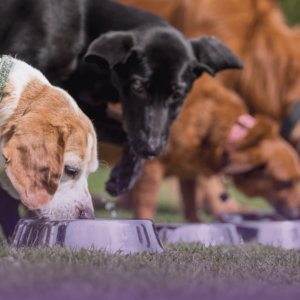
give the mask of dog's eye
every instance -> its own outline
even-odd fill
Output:
[[[132,84],[132,88],[135,92],[139,93],[143,93],[144,91],[144,87],[141,81],[142,80],[135,80]]]
[[[281,188],[291,188],[293,184],[293,181],[289,180],[291,181],[287,180],[287,181],[278,180],[277,183],[277,185]]]
[[[76,178],[74,177],[78,174],[78,170],[75,169],[68,166],[65,166],[64,169],[65,174],[73,178]]]
[[[182,94],[178,91],[174,91],[173,93],[168,100],[168,103],[171,104],[177,103],[182,97]]]

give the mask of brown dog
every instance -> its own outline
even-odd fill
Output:
[[[196,83],[192,92],[187,99],[179,118],[171,128],[171,133],[166,151],[157,159],[145,163],[143,175],[131,192],[135,216],[139,218],[152,218],[155,210],[158,189],[163,178],[169,176],[177,176],[184,182],[193,182],[200,174],[208,179],[222,171],[226,174],[233,176],[236,186],[248,196],[263,196],[276,208],[279,213],[290,219],[299,217],[300,211],[300,195],[296,185],[300,177],[300,166],[298,157],[294,149],[279,136],[276,124],[267,117],[258,115],[255,119],[248,115],[248,111],[240,97],[220,84],[217,80],[205,76]],[[191,193],[192,189],[183,189],[183,199],[185,203],[185,213],[189,221],[198,221],[195,206],[195,198]]]
[[[282,133],[296,148],[300,153],[300,124],[299,120],[300,116],[299,109],[295,120],[295,114],[289,117],[299,99],[300,93],[298,84],[300,67],[300,56],[295,45],[299,42],[300,31],[296,29],[290,29],[285,25],[283,16],[276,3],[269,0],[248,0],[244,1],[232,0],[225,1],[221,0],[179,0],[175,1],[159,0],[150,1],[122,0],[123,3],[136,6],[158,14],[167,19],[171,24],[179,29],[187,36],[192,37],[202,34],[215,35],[228,44],[230,48],[244,60],[245,68],[241,71],[226,71],[219,78],[227,86],[238,91],[246,101],[251,111],[269,115],[280,124],[284,124]]]
[[[216,218],[220,217],[224,213],[231,213],[252,212],[253,209],[241,205],[232,197],[228,195],[221,179],[218,175],[207,177],[200,175],[195,179],[187,179],[173,180],[173,190],[172,188],[173,197],[180,198],[182,193],[185,199],[185,215],[190,222],[198,222],[200,221],[195,211],[195,207],[203,207]],[[99,152],[99,160],[109,164],[110,166],[114,166],[119,160],[121,156],[121,148],[108,144],[98,143]],[[109,104],[107,114],[113,119],[122,123],[122,111],[119,104]],[[124,209],[132,209],[132,192],[130,191],[119,197],[118,206]],[[102,204],[102,197],[94,195],[92,198],[94,204]],[[179,182],[180,188],[176,188]]]

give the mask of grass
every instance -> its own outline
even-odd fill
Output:
[[[158,197],[158,203],[154,221],[157,223],[182,223],[186,222],[182,212],[182,205],[179,198],[178,191],[174,191],[174,184],[173,186],[169,180],[165,180],[161,186]],[[230,195],[234,196],[237,201],[243,205],[256,208],[260,210],[268,211],[272,210],[271,206],[262,198],[249,199],[240,193],[228,181],[227,186],[227,190]],[[92,194],[99,194],[103,192],[105,188],[105,183],[108,179],[110,170],[108,166],[101,166],[98,171],[90,175],[89,180],[89,189]],[[112,217],[112,211],[103,209],[96,207],[96,217],[103,217],[108,218]],[[119,209],[115,209],[118,218],[133,218],[133,212]],[[200,209],[198,212],[204,222],[211,222],[214,220],[212,216],[206,213],[204,209]],[[107,194],[103,194],[106,200],[113,203],[117,200]]]
[[[285,14],[287,18],[287,21],[289,25],[295,25],[295,24],[299,23],[300,17],[300,1],[298,0],[279,0],[280,5]]]
[[[245,245],[238,247],[220,246],[206,247],[202,244],[179,244],[166,246],[166,251],[162,255],[141,253],[124,256],[118,254],[114,255],[95,250],[69,251],[65,249],[26,248],[22,249],[9,248],[5,242],[0,247],[0,287],[2,299],[18,299],[18,295],[25,299],[96,299],[224,299],[268,299],[269,295],[273,300],[280,296],[289,299],[290,294],[295,300],[299,296],[300,268],[300,250],[283,250],[279,248]]]
[[[181,212],[181,207],[179,201],[173,201],[170,196],[166,188],[166,184],[164,184],[161,189],[159,195],[158,207],[158,211],[155,217],[155,222],[162,223],[169,223],[173,222],[180,223],[186,222]],[[98,194],[102,193],[105,189],[105,182],[108,180],[110,171],[109,167],[105,166],[101,166],[98,171],[90,175],[89,180],[89,189],[92,194]],[[101,218],[112,218],[112,211],[117,212],[117,218],[133,218],[133,213],[134,212],[120,209],[106,210],[99,207],[95,207],[95,213],[96,217]],[[117,199],[112,197],[106,193],[104,193],[105,199],[109,202],[115,203]]]

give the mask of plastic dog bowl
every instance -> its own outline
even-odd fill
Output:
[[[214,245],[212,246],[224,244],[231,245],[238,245],[240,242],[240,238],[236,229],[235,225],[231,224],[155,224],[161,239],[170,243],[174,243],[183,242],[187,243],[196,242],[201,242],[205,244],[205,246]]]
[[[252,243],[259,243],[263,245],[271,245],[275,247],[281,247],[285,249],[300,248],[300,221],[248,221],[236,225],[239,233],[245,242]]]
[[[31,246],[48,246],[53,247],[66,245],[64,247],[75,249],[95,247],[100,250],[104,250],[110,253],[115,253],[119,250],[123,254],[142,252],[155,253],[155,252],[162,253],[164,249],[152,220],[110,219],[82,220],[61,220],[57,221],[40,219],[36,220],[32,219],[21,219],[18,223],[12,238],[12,245],[18,247],[22,247],[26,245]]]
[[[232,223],[237,224],[241,223],[245,221],[283,221],[284,219],[278,215],[273,213],[259,212],[255,212],[251,213],[225,213],[220,216],[219,219],[222,223]]]

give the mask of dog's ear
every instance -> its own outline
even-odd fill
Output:
[[[222,70],[234,68],[241,69],[243,68],[243,62],[223,43],[218,39],[214,37],[204,36],[196,39],[190,39],[191,44],[195,55],[199,62],[195,66],[194,71],[197,76],[199,76],[204,72],[206,72],[213,76],[218,72]]]
[[[117,64],[121,62],[125,63],[131,53],[131,50],[134,45],[134,37],[132,33],[126,32],[110,32],[102,35],[91,43],[84,57],[84,61],[91,63],[96,63],[100,68],[105,69],[111,69]]]
[[[34,209],[38,209],[47,206],[52,199],[57,190],[64,166],[64,155],[67,136],[67,130],[47,124],[42,120],[38,121],[37,126],[32,127],[32,116],[29,115],[21,118],[19,122],[14,124],[4,136],[7,141],[2,150],[2,154],[6,161],[5,166],[5,170],[10,180],[20,196],[22,202],[28,207]]]
[[[239,139],[232,143],[230,140],[230,135],[225,144],[227,152],[225,161],[225,165],[223,171],[225,174],[232,175],[238,174],[250,171],[260,166],[265,165],[267,161],[265,157],[264,152],[261,146],[263,141],[270,140],[275,140],[279,137],[277,128],[274,122],[267,117],[258,115],[255,115],[255,124],[251,129],[246,130],[246,134]]]
[[[264,140],[274,140],[279,138],[278,129],[277,124],[268,117],[261,115],[255,115],[255,118],[256,122],[254,127],[249,130],[246,136],[242,139],[240,141],[237,145],[236,149],[237,151],[241,151],[248,150],[248,149],[258,147],[260,143]]]
[[[222,168],[222,172],[227,175],[235,175],[251,171],[257,168],[258,166],[263,165],[263,162],[258,163],[253,161],[253,156],[252,158],[253,153],[245,151],[241,151],[243,152],[229,152],[228,155],[226,165]]]

